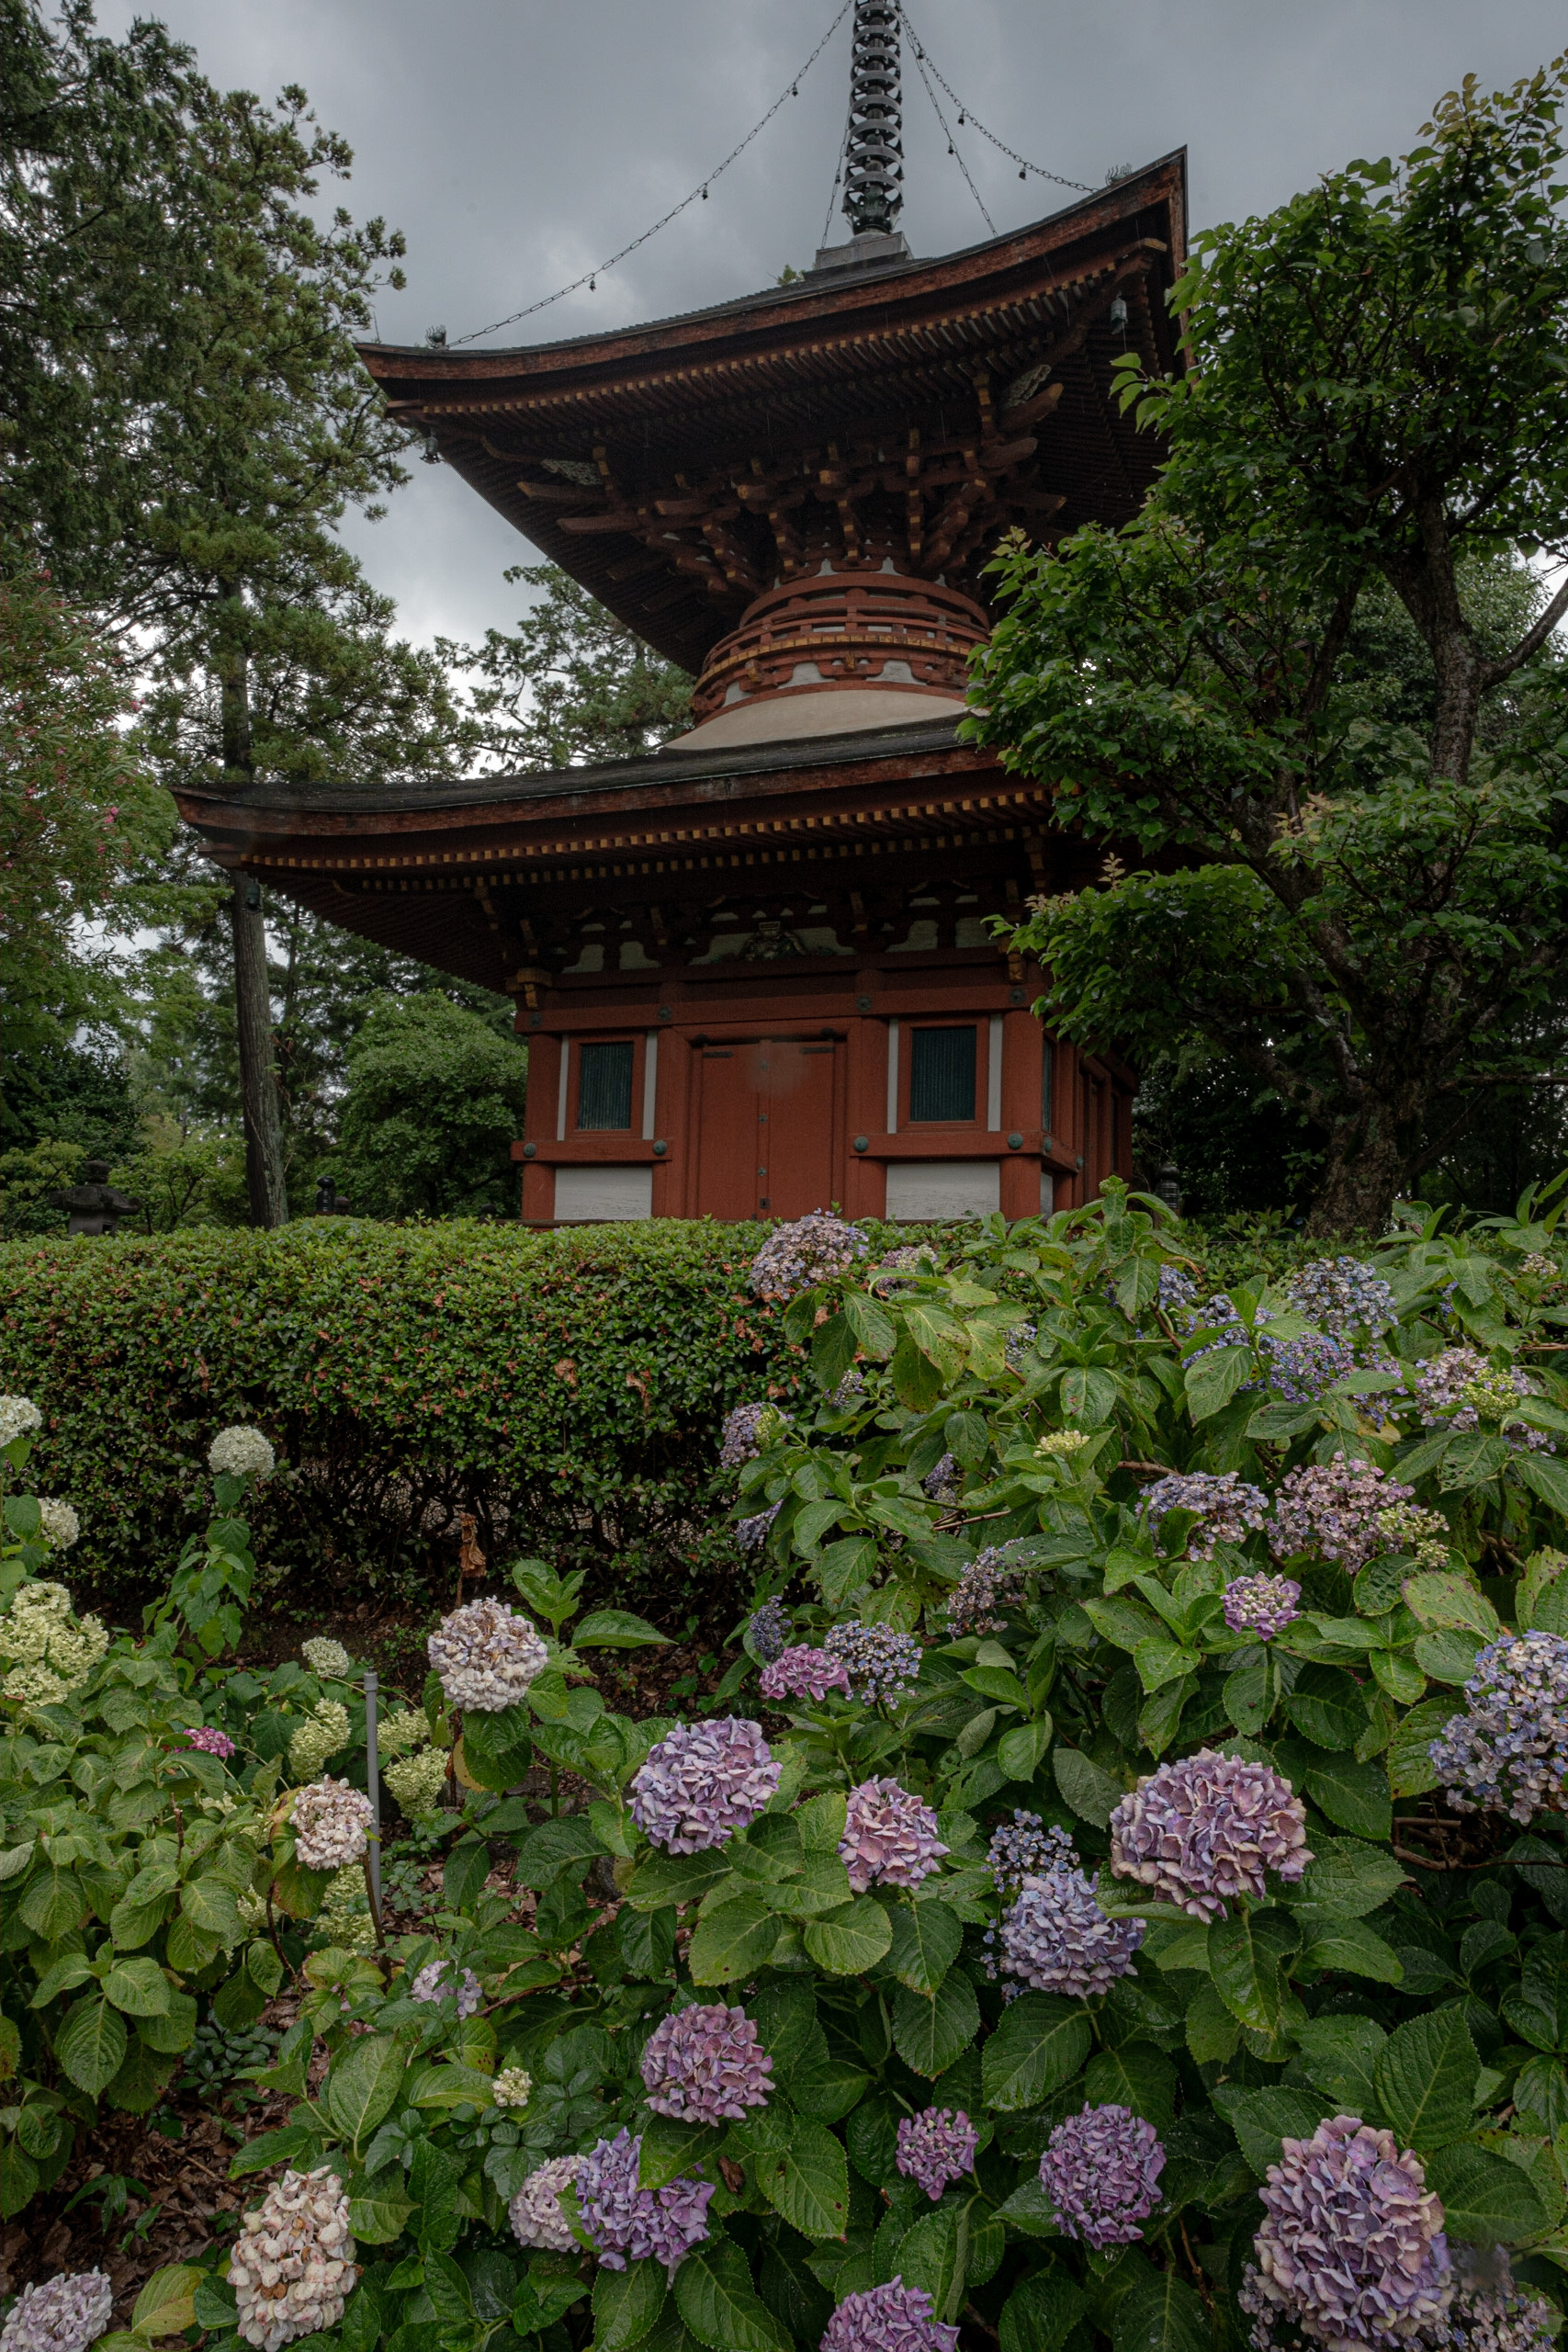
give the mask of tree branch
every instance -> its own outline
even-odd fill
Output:
[[[1540,649],[1568,610],[1568,582],[1566,581],[1511,654],[1498,661],[1482,665],[1481,686],[1485,691],[1508,678]]]

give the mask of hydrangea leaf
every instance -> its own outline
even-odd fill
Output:
[[[857,1898],[841,1911],[807,1920],[804,1932],[805,1948],[809,1957],[831,1975],[863,1974],[886,1955],[892,1941],[892,1924],[888,1911],[867,1894]]]
[[[54,2036],[54,2054],[62,2070],[77,2086],[94,2096],[104,2090],[116,2075],[125,2057],[129,2038],[124,2019],[106,1999],[99,1997],[74,2002]]]
[[[1286,1891],[1283,1898],[1289,1907],[1302,1914],[1322,1913],[1341,1919],[1358,1919],[1381,1907],[1405,1881],[1406,1872],[1386,1849],[1352,1838],[1321,1840],[1298,1886]]]
[[[1421,2154],[1467,2135],[1473,2123],[1472,2099],[1481,2064],[1461,2007],[1451,2006],[1408,2020],[1394,2032],[1378,2056],[1373,2072],[1379,2103],[1401,2143]]]
[[[1443,2204],[1447,2234],[1466,2242],[1517,2242],[1545,2228],[1548,2217],[1528,2177],[1516,2165],[1485,2150],[1468,2144],[1450,2144],[1437,2148],[1427,2166],[1427,2186],[1437,2193]]]
[[[1000,2352],[1057,2352],[1087,2308],[1087,2297],[1077,2283],[1062,2271],[1041,2272],[1020,2282],[1002,2308],[998,2324]]]
[[[396,2040],[387,2035],[367,2035],[349,2043],[334,2059],[324,2091],[324,2102],[333,2121],[355,2146],[389,2112],[396,2100],[403,2075],[403,2053]]]
[[[1117,2303],[1111,2324],[1113,2352],[1211,2352],[1213,2330],[1202,2303],[1193,2288],[1171,2270],[1155,2272],[1143,2267]]]
[[[921,1903],[897,1905],[892,1913],[892,1939],[887,1962],[901,1984],[917,1994],[931,1996],[942,1983],[961,1950],[963,1928],[949,1906],[937,1899]]]
[[[1302,1956],[1303,1966],[1329,1973],[1354,1974],[1393,1985],[1404,1982],[1404,1968],[1394,1950],[1359,1919],[1318,1923],[1307,1918],[1309,1939]]]
[[[1386,1752],[1385,1762],[1390,1788],[1394,1796],[1423,1793],[1438,1786],[1438,1777],[1428,1749],[1455,1714],[1464,1712],[1458,1699],[1433,1699],[1422,1702],[1402,1720]]]
[[[1352,1750],[1366,1724],[1366,1711],[1358,1683],[1340,1668],[1310,1663],[1302,1669],[1295,1686],[1285,1701],[1285,1710],[1294,1726],[1317,1747],[1332,1750]]]
[[[117,1959],[103,1982],[104,1996],[119,2010],[136,2018],[156,2018],[169,2013],[174,1991],[159,1964],[148,1955]]]
[[[1033,2107],[1077,2075],[1089,2051],[1092,2036],[1082,2008],[1053,1995],[1031,1992],[1009,2006],[982,2052],[982,2083],[986,2105],[1005,2112]]]
[[[1270,2035],[1278,2028],[1285,1996],[1280,1964],[1299,1947],[1302,1930],[1295,1920],[1280,1911],[1267,1911],[1251,1915],[1238,1910],[1226,1918],[1213,1920],[1209,1932],[1209,1967],[1214,1984],[1226,2004],[1244,2025]]]
[[[1116,2051],[1102,2051],[1090,2059],[1085,2074],[1085,2093],[1090,2104],[1116,2103],[1148,2120],[1158,2129],[1174,2123],[1177,2071],[1170,2059],[1150,2043],[1134,2041]]]
[[[626,2352],[649,2334],[666,2305],[668,2287],[663,2265],[654,2256],[628,2261],[621,2271],[601,2266],[595,2275],[592,2291],[593,2326],[593,2352]]]
[[[745,2256],[734,2240],[716,2236],[694,2247],[676,2270],[673,2291],[678,2313],[694,2335],[716,2352],[793,2352],[792,2342],[755,2292]]]
[[[694,1982],[699,1984],[723,1984],[749,1974],[767,1961],[779,1936],[778,1922],[763,1895],[749,1889],[700,1919],[690,1948],[689,1962]]]
[[[1375,2121],[1382,2120],[1374,2085],[1376,2061],[1388,2038],[1385,2030],[1371,2019],[1355,2015],[1314,2018],[1298,2030],[1297,2039],[1309,2078],[1340,2110]]]
[[[1334,2112],[1332,2103],[1310,2090],[1273,2085],[1251,2090],[1221,2085],[1212,2095],[1214,2105],[1228,2119],[1247,2162],[1260,2179],[1270,2165],[1279,2162],[1282,2139],[1310,2139],[1320,2121]]]
[[[1112,1810],[1126,1792],[1117,1781],[1077,1749],[1058,1745],[1052,1757],[1053,1772],[1062,1796],[1074,1814],[1100,1828],[1107,1826]]]
[[[899,2055],[913,2071],[931,2080],[944,2072],[971,2042],[981,2021],[976,1992],[967,1976],[958,1971],[948,1973],[930,1997],[900,1984],[895,1996],[893,2035]]]

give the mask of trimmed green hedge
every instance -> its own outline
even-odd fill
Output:
[[[485,1550],[504,1557],[538,1549],[611,1563],[623,1581],[672,1590],[734,1554],[713,1488],[718,1425],[732,1405],[795,1385],[798,1353],[784,1343],[778,1311],[751,1297],[745,1278],[762,1227],[674,1223],[547,1234],[467,1221],[407,1229],[322,1219],[270,1235],[204,1229],[143,1239],[28,1241],[0,1246],[0,1388],[34,1396],[46,1417],[33,1464],[39,1489],[71,1499],[84,1521],[72,1582],[124,1603],[164,1585],[185,1538],[209,1515],[205,1454],[215,1430],[233,1420],[255,1421],[287,1462],[255,1510],[258,1560],[276,1574],[307,1571],[338,1599],[364,1582],[449,1580],[456,1555],[442,1539],[457,1510],[474,1510]]]

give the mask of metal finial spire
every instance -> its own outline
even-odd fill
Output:
[[[895,0],[855,0],[850,118],[846,153],[844,209],[854,234],[891,232],[902,203],[902,166],[898,11]]]

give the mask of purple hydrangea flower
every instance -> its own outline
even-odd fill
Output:
[[[922,1481],[922,1490],[931,1500],[943,1504],[953,1502],[958,1497],[959,1466],[955,1456],[949,1452],[944,1453]]]
[[[781,1656],[788,1644],[791,1628],[789,1619],[781,1603],[775,1597],[761,1602],[748,1622],[747,1635],[755,1656],[766,1666]]]
[[[845,1272],[870,1250],[867,1238],[860,1229],[829,1212],[817,1211],[776,1228],[759,1251],[750,1269],[750,1288],[761,1298],[782,1303]]]
[[[737,1544],[742,1551],[751,1551],[761,1547],[782,1507],[782,1503],[775,1503],[762,1511],[744,1519],[736,1524],[735,1534]]]
[[[657,2191],[637,2187],[641,2140],[622,2128],[613,2141],[603,2139],[581,2161],[576,2183],[580,2216],[604,2268],[624,2270],[628,2261],[652,2256],[663,2263],[671,2279],[691,2248],[709,2237],[706,2210],[714,2191],[713,2185],[688,2177],[678,2178]]]
[[[1352,1577],[1389,1547],[1379,1523],[1380,1514],[1413,1498],[1414,1489],[1398,1482],[1378,1465],[1338,1453],[1329,1463],[1306,1464],[1286,1474],[1275,1497],[1269,1538],[1271,1549],[1280,1559],[1314,1552],[1337,1562]]]
[[[1078,2115],[1066,2118],[1052,2133],[1039,2168],[1040,2180],[1064,2232],[1098,2250],[1142,2238],[1139,2224],[1159,2203],[1158,2177],[1167,2159],[1152,2123],[1117,2104],[1086,2106]]]
[[[1158,1769],[1119,1803],[1111,1816],[1111,1864],[1115,1874],[1139,1881],[1156,1897],[1178,1905],[1190,1916],[1206,1921],[1226,1916],[1225,1904],[1240,1896],[1260,1901],[1265,1893],[1265,1871],[1272,1870],[1290,1883],[1299,1881],[1313,1856],[1306,1847],[1304,1808],[1289,1785],[1271,1767],[1205,1750]]]
[[[886,1252],[873,1272],[870,1286],[885,1295],[894,1295],[911,1284],[898,1280],[899,1276],[928,1276],[939,1272],[937,1254],[930,1243],[898,1246]]]
[[[1026,1877],[1049,1869],[1060,1851],[1056,1840],[1065,1838],[1066,1833],[1056,1829],[1044,1831],[1040,1815],[1015,1808],[1011,1823],[998,1825],[991,1834],[987,1859],[997,1891],[1017,1890]]]
[[[930,1874],[950,1849],[937,1838],[938,1818],[931,1807],[891,1778],[868,1780],[849,1792],[845,1829],[837,1848],[855,1893],[863,1893],[873,1883],[912,1887]]]
[[[632,1816],[652,1843],[672,1853],[691,1853],[716,1848],[759,1815],[778,1789],[782,1767],[772,1756],[761,1727],[750,1719],[729,1717],[696,1725],[679,1724],[652,1748],[632,1781]]]
[[[1016,1608],[1022,1595],[1022,1572],[1017,1564],[1009,1560],[1005,1547],[987,1547],[964,1569],[946,1603],[947,1626],[953,1636],[1001,1632],[1005,1627],[1009,1611]]]
[[[1032,1321],[1024,1320],[1011,1327],[1005,1332],[1003,1343],[1005,1359],[1009,1366],[1015,1371],[1022,1370],[1029,1352],[1034,1348],[1038,1336],[1038,1327]]]
[[[1540,1810],[1568,1810],[1568,1638],[1534,1629],[1487,1646],[1477,1655],[1473,1675],[1463,1688],[1467,1712],[1450,1720],[1427,1752],[1454,1810],[1503,1812],[1524,1825]]]
[[[997,1929],[987,1931],[987,1946],[1000,1948],[1000,1973],[1021,1978],[1032,1987],[1079,1998],[1105,1992],[1119,1978],[1131,1973],[1145,1933],[1142,1920],[1111,1920],[1101,1909],[1066,1831],[1055,1827],[1043,1842],[1047,1851],[1022,1879],[1018,1894]]]
[[[1224,1621],[1233,1632],[1246,1634],[1264,1643],[1298,1618],[1302,1587],[1295,1580],[1280,1577],[1260,1574],[1233,1579],[1226,1585],[1222,1600]]]
[[[883,2286],[847,2294],[835,2310],[820,2340],[819,2352],[954,2352],[958,2337],[958,2326],[938,2323],[927,2290],[906,2288],[899,2275]]]
[[[468,1968],[464,1968],[458,1981],[451,1962],[437,1960],[427,1963],[418,1971],[408,1988],[407,1997],[421,2003],[434,2003],[449,1997],[456,1997],[457,2016],[460,2021],[474,2014],[480,2005],[482,1990],[479,1978]]]
[[[0,2352],[85,2352],[109,2326],[114,2297],[112,2284],[105,2274],[96,2269],[83,2274],[60,2274],[43,2283],[24,2286],[0,2333]]]
[[[773,2061],[761,2051],[755,2025],[741,2007],[718,2005],[693,2005],[664,2017],[649,2038],[640,2062],[648,2105],[654,2112],[678,2120],[705,2124],[743,2120],[748,2109],[767,2105]]]
[[[1158,1311],[1172,1316],[1194,1306],[1197,1299],[1197,1285],[1191,1275],[1178,1265],[1164,1263],[1159,1267],[1156,1305]]]
[[[887,1624],[851,1623],[834,1626],[825,1637],[824,1648],[843,1665],[858,1694],[869,1702],[882,1696],[895,1696],[919,1678],[922,1646],[913,1634],[898,1632]]]
[[[1316,1261],[1300,1269],[1290,1279],[1287,1295],[1293,1308],[1337,1339],[1358,1333],[1375,1338],[1397,1322],[1397,1306],[1392,1288],[1371,1265],[1346,1254],[1333,1260]]]
[[[978,2134],[964,2111],[932,2108],[913,2118],[901,2118],[897,2125],[896,2163],[898,2172],[916,2180],[933,2202],[939,2201],[948,2182],[961,2179],[974,2165]]]
[[[828,1395],[825,1401],[828,1409],[840,1413],[848,1412],[853,1408],[856,1399],[863,1395],[865,1384],[864,1375],[858,1364],[852,1364],[833,1389]]]
[[[721,1468],[738,1468],[757,1456],[788,1423],[790,1418],[771,1401],[739,1406],[728,1415],[723,1425],[719,1464]]]
[[[1306,1333],[1291,1340],[1268,1338],[1264,1349],[1269,1388],[1289,1403],[1314,1403],[1335,1385],[1359,1368],[1359,1359],[1349,1340],[1332,1335]],[[1373,1368],[1391,1371],[1397,1370],[1390,1358],[1378,1357]]]
[[[1401,2153],[1393,2135],[1348,2115],[1321,2122],[1310,2140],[1284,2139],[1280,2163],[1269,2166],[1259,2196],[1268,2215],[1254,2242],[1258,2268],[1249,2284],[1257,2300],[1290,2318],[1333,2352],[1404,2345],[1441,2320],[1452,2290],[1442,2206],[1425,2184],[1424,2166],[1411,2152]]]
[[[759,1690],[765,1698],[807,1697],[820,1704],[830,1689],[851,1696],[851,1683],[842,1663],[824,1649],[805,1644],[788,1648],[763,1668],[759,1679]]]
[[[1189,1538],[1188,1556],[1192,1559],[1210,1560],[1217,1543],[1238,1544],[1266,1521],[1266,1500],[1261,1489],[1241,1481],[1237,1472],[1172,1474],[1158,1480],[1141,1496],[1137,1507],[1156,1532],[1166,1514],[1179,1510],[1199,1515],[1201,1522]]]
[[[235,1754],[235,1742],[220,1730],[205,1726],[185,1727],[182,1735],[188,1746],[226,1760]]]
[[[1447,1427],[1457,1431],[1472,1431],[1483,1422],[1499,1423],[1537,1393],[1535,1383],[1518,1367],[1492,1365],[1475,1348],[1461,1345],[1445,1351],[1417,1366],[1414,1386],[1424,1427]],[[1544,1433],[1516,1424],[1500,1431],[1510,1443],[1529,1450],[1555,1452],[1555,1448]]]

